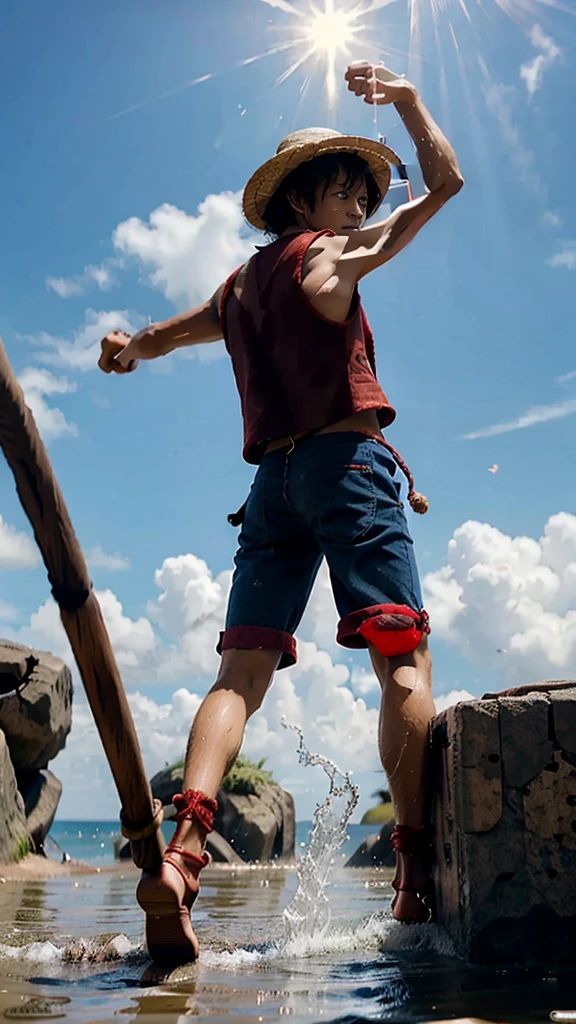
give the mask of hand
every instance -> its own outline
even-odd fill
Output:
[[[415,95],[415,89],[403,76],[397,75],[381,64],[375,65],[367,61],[359,61],[349,65],[345,74],[345,79],[348,83],[348,89],[358,96],[363,96],[365,102],[371,105],[375,103],[381,105],[399,102],[411,102]]]
[[[112,331],[101,342],[102,353],[98,362],[99,368],[108,374],[112,372],[123,374],[131,372],[137,368],[139,362],[130,355],[130,351],[126,352],[131,341],[130,335],[123,331]]]

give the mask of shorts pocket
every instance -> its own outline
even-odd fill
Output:
[[[270,542],[270,536],[266,519],[265,508],[265,481],[262,474],[257,473],[251,488],[247,502],[244,521],[238,540],[240,548],[245,550],[266,547]]]
[[[345,452],[340,450],[336,461],[336,452],[330,452],[330,461],[316,466],[305,474],[303,481],[309,522],[320,538],[341,543],[353,543],[363,538],[374,524],[377,510],[377,495],[374,480],[372,454],[363,445],[361,454],[353,444],[350,460],[345,459]]]

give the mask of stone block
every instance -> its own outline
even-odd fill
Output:
[[[72,699],[72,683],[70,671],[62,660],[47,652],[41,652],[3,640],[0,644],[0,674],[5,692],[11,678],[14,685],[20,685],[18,692],[0,700],[0,726],[6,737],[12,762],[16,771],[30,772],[45,768],[64,746],[71,727]]]
[[[437,920],[449,933],[460,955],[471,962],[490,964],[573,964],[576,960],[576,682],[572,688],[545,690],[545,684],[539,684],[537,692],[492,694],[486,699],[460,703],[435,717],[432,728],[432,818],[435,834],[433,869]]]

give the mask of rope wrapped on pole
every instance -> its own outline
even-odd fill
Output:
[[[27,406],[0,338],[0,444],[15,479],[19,498],[31,525],[45,564],[53,596],[59,605],[62,622],[70,642],[119,795],[124,820],[137,823],[140,837],[131,839],[132,859],[140,869],[153,873],[159,869],[164,848],[164,841],[159,827],[161,822],[145,771],[135,727],[99,603],[93,591],[85,560],[71,522],[65,502],[31,412]]]

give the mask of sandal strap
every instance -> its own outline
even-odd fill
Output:
[[[212,831],[214,824],[214,817],[218,809],[218,804],[216,800],[209,797],[201,791],[189,789],[182,793],[177,794],[173,797],[172,802],[177,811],[176,818],[177,823],[185,820],[192,821],[196,819],[207,832]]]
[[[170,859],[170,854],[177,854],[188,864],[201,870],[207,866],[211,860],[210,854],[206,851],[200,856],[189,851],[181,845],[171,842],[166,849],[163,860],[173,863]]]
[[[429,852],[430,844],[430,830],[428,826],[421,826],[417,827],[411,826],[396,825],[390,837],[393,849],[397,852],[409,855],[424,855]]]
[[[153,805],[153,819],[144,825],[132,822],[126,817],[123,809],[120,814],[121,828],[121,833],[123,837],[131,841],[135,841],[145,839],[152,835],[161,827],[164,817],[162,801],[154,798]]]

